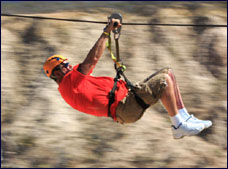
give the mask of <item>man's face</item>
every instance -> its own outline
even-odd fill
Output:
[[[72,65],[69,64],[69,62],[65,61],[59,65],[60,69],[61,69],[63,74],[65,75],[67,73],[72,70]]]
[[[64,62],[59,65],[58,65],[57,69],[53,72],[55,77],[58,79],[60,79],[64,77],[65,75],[66,74],[74,68],[71,67],[73,66],[68,63],[70,62],[65,61]]]

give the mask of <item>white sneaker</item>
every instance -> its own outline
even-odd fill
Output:
[[[179,139],[184,137],[185,136],[191,136],[195,135],[199,133],[204,129],[205,129],[205,128],[204,124],[200,123],[195,123],[183,122],[177,127],[173,126],[173,125],[171,126],[172,128],[173,135],[174,139]]]
[[[190,117],[185,121],[188,122],[197,124],[201,123],[204,124],[205,128],[210,128],[208,127],[212,126],[212,122],[209,120],[202,120],[198,119],[195,117],[193,116],[195,115],[190,115]]]

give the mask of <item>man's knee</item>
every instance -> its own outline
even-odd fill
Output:
[[[174,73],[172,69],[170,67],[168,70],[168,74],[171,75],[175,76],[174,75]]]
[[[170,85],[173,81],[174,74],[172,69],[169,67],[167,67],[160,70],[160,71],[162,74],[164,81],[163,80],[164,84],[162,83],[159,85],[164,85],[164,89],[165,88]]]
[[[172,73],[173,75],[173,71],[172,68],[168,67],[165,67],[159,70],[160,73],[171,74]]]
[[[167,69],[167,74],[165,74],[165,77],[167,85],[174,84],[176,83],[176,80],[173,70],[170,68]]]
[[[173,68],[167,67],[163,68],[159,71],[165,74],[164,75],[166,79],[172,77],[170,78],[175,77],[174,74],[173,70],[171,69]]]

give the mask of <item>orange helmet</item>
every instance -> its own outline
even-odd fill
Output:
[[[50,57],[46,60],[46,61],[43,66],[44,71],[47,76],[50,77],[54,68],[58,65],[65,61],[66,60],[68,59],[60,55],[54,55]]]

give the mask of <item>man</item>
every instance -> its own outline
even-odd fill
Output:
[[[92,72],[96,64],[104,52],[106,44],[105,44],[111,31],[121,26],[120,21],[116,19],[111,19],[111,20],[104,29],[104,31],[88,54],[83,62],[73,67],[70,65],[65,57],[59,55],[55,55],[48,58],[44,65],[44,70],[47,76],[55,80],[59,86],[58,90],[65,101],[75,109],[85,113],[97,116],[103,116],[108,117],[109,115],[116,121],[122,124],[127,123],[132,123],[140,119],[146,109],[137,101],[137,97],[140,97],[143,102],[147,105],[153,105],[160,99],[167,111],[172,123],[171,127],[175,140],[186,136],[191,136],[199,133],[206,128],[211,126],[212,122],[208,120],[200,120],[191,115],[189,115],[183,103],[178,86],[173,73],[171,69],[167,68],[162,69],[144,80],[134,85],[134,89],[130,90],[128,89],[125,81],[121,80],[118,81],[115,93],[114,103],[109,106],[109,94],[114,84],[114,79],[110,77],[95,77],[90,75]],[[113,26],[115,22],[119,23],[117,27]]]

